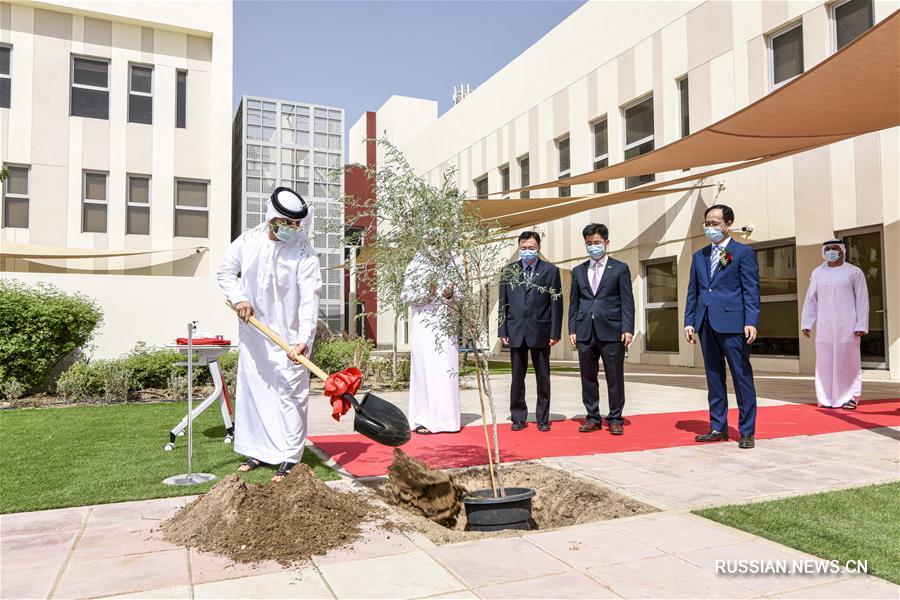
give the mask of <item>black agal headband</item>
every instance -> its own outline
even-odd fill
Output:
[[[308,204],[302,197],[290,188],[280,186],[275,188],[270,198],[271,205],[280,215],[293,220],[300,220],[306,217],[308,213]]]

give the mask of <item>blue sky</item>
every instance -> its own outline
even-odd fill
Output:
[[[429,1],[306,1],[261,1],[239,0],[234,2],[234,109],[243,94],[265,96],[344,107],[348,127],[366,110],[375,110],[393,94],[438,100],[440,114],[450,108],[452,87],[463,82],[480,84],[543,36],[583,4],[583,0]]]

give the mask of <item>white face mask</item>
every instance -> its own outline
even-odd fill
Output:
[[[824,255],[825,259],[830,263],[837,262],[841,257],[841,252],[838,250],[825,250]]]

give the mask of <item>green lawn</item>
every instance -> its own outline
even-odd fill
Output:
[[[897,511],[900,504],[900,482],[884,484],[742,505],[732,505],[695,511],[699,515],[755,534],[828,560],[839,560],[843,566],[848,560],[868,560],[868,573],[900,585],[900,516]]]
[[[169,476],[184,473],[186,469],[186,435],[178,438],[174,452],[164,452],[163,447],[168,440],[168,432],[186,414],[186,402],[153,404],[126,404],[35,409],[0,410],[0,512],[5,513],[193,494],[208,490],[213,483],[187,487],[163,485],[160,481]],[[223,443],[224,427],[218,407],[213,406],[198,417],[194,424],[194,471],[213,473],[220,478],[234,471],[242,459],[230,446]],[[304,455],[303,462],[313,468],[320,478],[330,480],[339,477],[308,450]],[[249,482],[267,482],[274,472],[272,468],[262,468],[244,476]]]

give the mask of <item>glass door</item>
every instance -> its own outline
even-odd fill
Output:
[[[886,343],[887,321],[885,306],[884,275],[884,261],[881,230],[879,230],[847,234],[843,236],[847,249],[847,261],[861,269],[865,275],[868,289],[870,310],[869,315],[869,333],[864,336],[861,341],[862,366],[866,368],[887,369]]]

